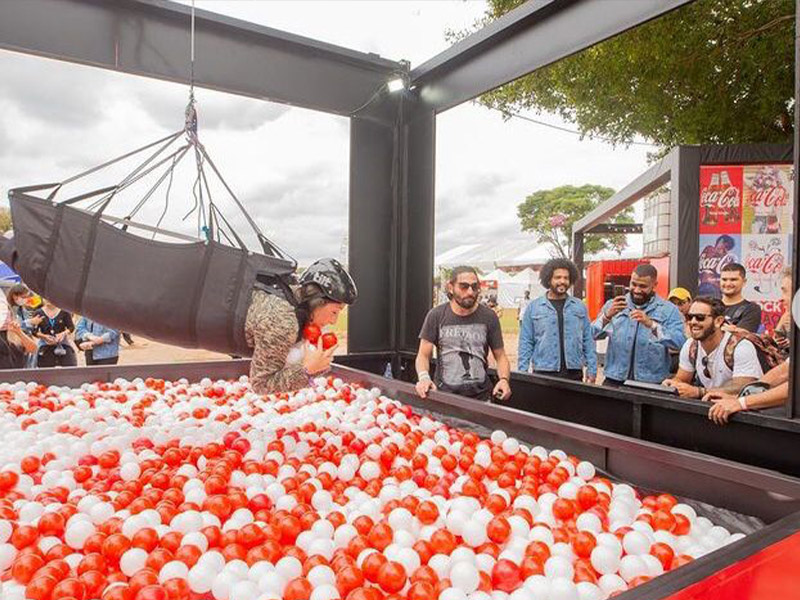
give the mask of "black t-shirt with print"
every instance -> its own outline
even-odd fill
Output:
[[[488,376],[488,353],[490,349],[494,350],[503,349],[502,333],[499,320],[495,312],[481,304],[472,314],[465,316],[455,315],[448,302],[434,308],[427,315],[419,337],[435,345],[437,349],[438,362],[435,377],[435,383],[438,389],[468,397],[488,399],[491,393],[492,383]]]

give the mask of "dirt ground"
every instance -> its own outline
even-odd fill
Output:
[[[201,349],[189,349],[165,344],[138,336],[133,336],[134,346],[129,346],[123,341],[120,347],[120,359],[119,364],[146,364],[184,362],[196,362],[216,360],[226,360],[232,358],[228,355],[222,354]],[[345,354],[347,350],[346,334],[339,334],[339,347],[335,354]],[[79,353],[79,365],[83,366],[85,363],[83,353]]]

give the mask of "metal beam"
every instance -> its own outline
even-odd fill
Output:
[[[196,10],[195,81],[198,86],[347,116],[369,102],[392,75],[406,70],[403,64],[363,53],[202,10]],[[190,71],[190,7],[165,0],[11,0],[0,3],[0,48],[187,84]]]
[[[597,225],[586,231],[583,233],[590,234],[643,234],[643,224],[624,224],[606,223]]]
[[[590,229],[594,229],[627,207],[669,182],[672,169],[678,153],[674,148],[670,153],[656,163],[621,190],[587,214],[573,225],[573,234],[579,232],[586,232]]]
[[[495,88],[686,4],[691,0],[532,0],[512,11],[411,71],[411,85],[417,87],[420,97],[425,104],[438,112],[455,106]]]

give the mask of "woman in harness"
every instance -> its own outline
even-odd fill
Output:
[[[299,286],[291,290],[295,298],[287,298],[266,288],[257,285],[253,292],[245,323],[245,340],[252,349],[250,381],[254,391],[261,394],[291,391],[307,386],[310,378],[324,372],[329,368],[336,345],[324,351],[320,337],[317,347],[311,347],[301,338],[304,327],[314,325],[320,328],[335,323],[342,308],[353,303],[357,297],[357,289],[351,277],[336,259],[321,259],[309,266],[299,278]]]

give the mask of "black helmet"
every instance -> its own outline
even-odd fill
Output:
[[[357,289],[350,275],[338,261],[332,258],[318,260],[310,265],[299,278],[300,285],[311,283],[318,285],[326,298],[333,301],[350,305],[356,300],[358,294]]]

